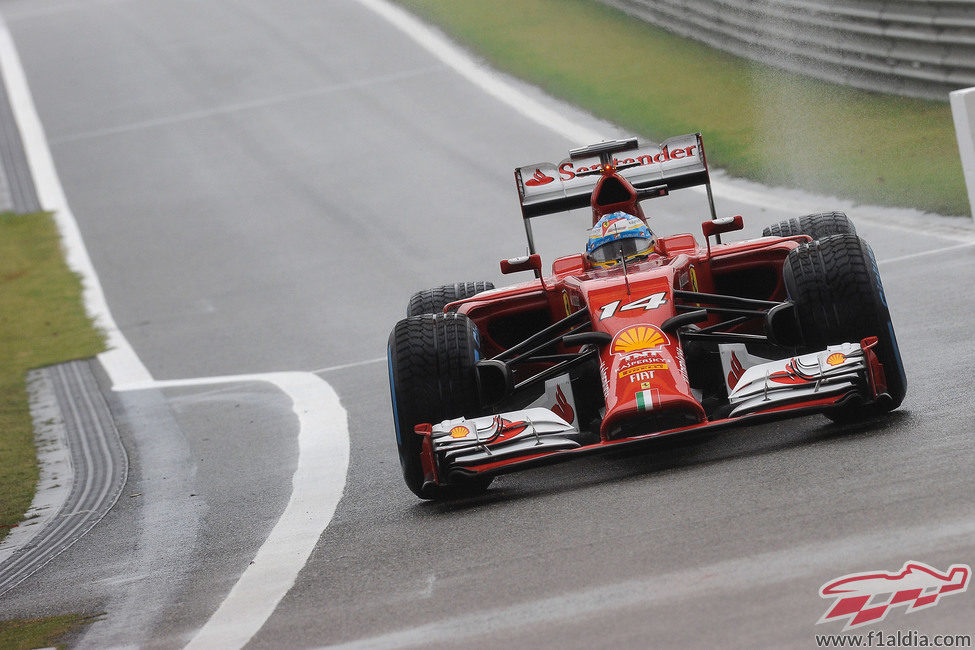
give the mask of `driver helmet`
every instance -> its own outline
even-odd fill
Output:
[[[591,230],[586,249],[586,255],[592,265],[599,268],[609,268],[619,263],[621,255],[626,262],[636,261],[649,255],[655,249],[655,236],[642,220],[625,212],[619,211],[603,216]]]

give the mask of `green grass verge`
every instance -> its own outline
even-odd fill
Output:
[[[856,201],[918,208],[942,214],[969,214],[969,210],[949,104],[865,92],[812,80],[728,55],[651,26],[593,0],[450,0],[398,0],[402,5],[448,32],[500,69],[506,70],[637,134],[657,138],[697,131],[704,133],[709,162],[735,175],[774,185],[795,187],[847,197]]]
[[[33,430],[25,384],[25,374],[28,369],[95,355],[104,349],[103,338],[86,315],[81,299],[80,279],[66,267],[62,253],[59,234],[49,214],[22,215],[0,214],[0,496],[0,540],[6,537],[11,527],[21,520],[33,497],[38,474]]]
[[[62,640],[95,620],[94,618],[74,614],[41,619],[13,620],[0,621],[0,648],[11,650],[25,650],[44,647],[64,647]]]

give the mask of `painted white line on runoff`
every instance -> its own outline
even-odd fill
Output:
[[[327,367],[312,371],[314,374],[319,374],[341,370],[386,362],[388,359],[384,356],[382,357],[356,362],[332,366]]]
[[[291,497],[282,515],[248,567],[217,610],[191,640],[186,648],[238,648],[244,646],[260,629],[292,586],[333,515],[344,490],[349,460],[349,440],[347,416],[333,388],[316,374],[305,372],[273,373],[147,382],[119,387],[125,390],[145,388],[176,388],[247,382],[270,382],[288,395],[299,422],[299,453]]]
[[[558,111],[531,97],[513,85],[495,70],[479,62],[466,51],[404,9],[385,0],[357,0],[360,4],[376,13],[400,30],[438,59],[476,85],[526,118],[566,138],[576,146],[597,142],[606,139],[604,134],[568,118]],[[732,183],[718,178],[711,180],[714,195],[725,200],[764,208],[773,207],[783,213],[790,212],[798,214],[823,211],[822,202],[826,198],[835,206],[829,209],[855,209],[857,218],[886,228],[916,233],[920,224],[927,235],[955,241],[975,241],[975,231],[970,226],[959,227],[944,220],[938,223],[911,218],[895,217],[893,211],[882,207],[856,206],[849,201],[817,196],[803,192],[785,189],[772,189],[750,183]],[[689,190],[704,193],[704,187],[694,187]]]
[[[242,647],[260,629],[293,584],[332,517],[345,488],[349,458],[348,416],[331,386],[321,378],[310,372],[287,372],[155,382],[115,322],[57,174],[40,119],[37,114],[18,54],[6,24],[0,15],[0,69],[19,130],[41,205],[53,213],[61,235],[68,266],[82,277],[84,302],[87,312],[106,333],[109,349],[98,357],[116,390],[176,386],[194,386],[245,381],[270,382],[290,397],[299,425],[299,455],[290,498],[284,512],[250,564],[219,608],[189,644],[194,647]]]
[[[196,387],[253,382],[270,382],[289,397],[299,424],[298,444],[299,448],[298,465],[293,476],[293,489],[285,510],[249,565],[219,607],[189,642],[186,648],[239,648],[244,646],[261,628],[293,585],[320,537],[330,522],[343,494],[348,470],[350,447],[347,414],[334,390],[325,380],[310,372],[277,372],[169,380],[149,380],[115,386],[117,391]]]
[[[970,248],[975,246],[975,241],[968,243],[964,243],[937,249],[931,249],[918,252],[881,260],[878,261],[878,265],[884,265],[897,263],[931,255],[944,253],[963,248]]]
[[[19,57],[4,19],[0,14],[0,72],[20,135],[39,201],[43,208],[54,212],[54,218],[60,233],[68,267],[82,278],[84,303],[88,314],[105,333],[110,351],[100,355],[100,359],[114,381],[144,380],[151,377],[113,321],[98,279],[84,245],[78,227],[68,206],[50,155],[42,126],[36,112]],[[42,468],[36,487],[32,509],[42,502],[49,514],[59,513],[70,493],[73,474],[64,436],[58,435],[47,440],[45,456],[63,459],[68,471],[57,474],[47,471],[40,457]],[[0,561],[4,561],[29,544],[44,530],[47,523],[42,519],[29,526],[20,526],[4,540]]]
[[[465,51],[405,10],[384,0],[357,0],[362,4],[388,21],[445,64],[452,68],[493,97],[506,104],[525,117],[577,143],[597,142],[604,139],[603,135],[568,119],[558,112],[517,90],[491,69],[477,62]]]
[[[114,384],[148,380],[152,377],[118,327],[109,310],[105,296],[56,172],[42,125],[36,111],[18,55],[7,26],[0,16],[0,67],[16,122],[20,130],[28,163],[42,208],[53,213],[61,235],[68,266],[82,277],[83,298],[88,313],[106,334],[109,350],[98,356]]]
[[[368,86],[386,84],[428,74],[436,70],[442,70],[442,66],[436,65],[335,84],[303,91],[283,94],[251,101],[224,105],[205,110],[194,111],[108,128],[79,133],[49,140],[49,144],[54,146],[108,136],[127,133],[160,126],[167,126],[233,114],[238,112],[265,108],[299,100],[308,99]]]

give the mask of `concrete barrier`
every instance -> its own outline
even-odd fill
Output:
[[[958,145],[973,218],[975,218],[975,87],[951,92],[950,100]]]

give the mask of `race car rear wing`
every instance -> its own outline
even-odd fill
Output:
[[[515,178],[529,242],[530,252],[535,252],[529,220],[535,217],[590,205],[592,193],[601,176],[602,166],[609,164],[638,191],[653,188],[665,189],[664,194],[672,190],[701,185],[706,185],[712,218],[716,217],[706,158],[700,132],[669,138],[659,145],[639,143],[636,139],[603,142],[570,151],[570,157],[557,164],[541,163],[520,167],[515,170]]]

